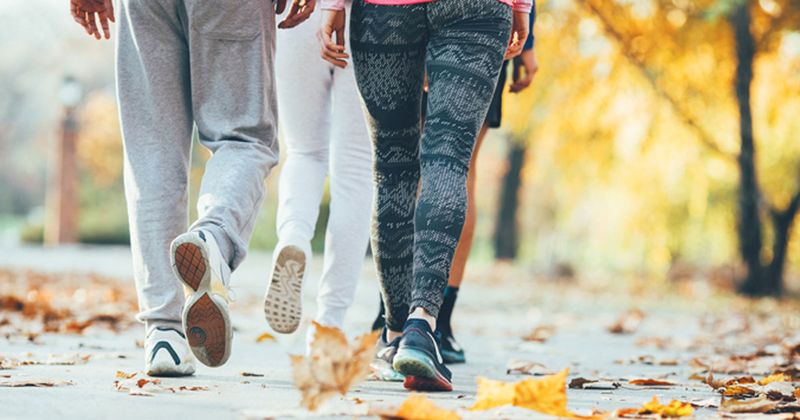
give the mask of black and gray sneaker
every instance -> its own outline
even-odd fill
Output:
[[[376,355],[370,365],[373,371],[375,379],[380,381],[395,382],[403,381],[404,376],[395,370],[393,366],[393,361],[399,345],[400,337],[396,338],[388,343],[386,339],[387,330],[384,328],[379,339],[376,344]]]
[[[445,365],[440,349],[440,338],[438,334],[434,334],[426,320],[416,319],[408,319],[404,326],[403,335],[393,362],[393,366],[397,371],[405,376],[404,385],[405,389],[420,391],[452,391],[452,373]]]
[[[445,364],[457,364],[466,362],[464,351],[451,332],[446,332],[442,334],[441,351],[443,358]]]

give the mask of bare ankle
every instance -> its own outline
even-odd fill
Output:
[[[387,342],[391,343],[393,340],[397,338],[402,336],[402,332],[393,331],[387,328],[386,337]]]
[[[421,319],[427,321],[432,331],[435,331],[437,322],[436,318],[431,315],[424,309],[420,307],[416,307],[413,311],[408,317],[410,319]]]

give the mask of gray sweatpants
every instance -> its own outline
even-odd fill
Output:
[[[193,126],[197,129],[200,141],[213,154],[206,166],[197,203],[198,219],[191,227],[212,233],[231,269],[235,269],[244,258],[264,192],[264,180],[278,160],[274,75],[275,25],[274,4],[268,0],[121,0],[117,44],[117,87],[125,153],[125,188],[128,207],[134,270],[140,309],[137,318],[151,327],[159,325],[179,327],[185,294],[170,268],[169,249],[171,241],[188,229],[188,186]]]

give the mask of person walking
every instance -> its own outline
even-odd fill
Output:
[[[277,87],[280,122],[287,150],[280,177],[277,219],[278,244],[274,250],[270,285],[265,300],[265,315],[271,327],[279,333],[292,333],[299,327],[302,311],[302,284],[311,255],[311,244],[327,177],[329,179],[330,209],[325,238],[324,262],[319,284],[317,322],[322,325],[343,329],[346,310],[351,306],[369,240],[369,230],[373,191],[372,182],[372,151],[352,67],[340,68],[319,59],[317,32],[321,20],[318,14],[308,23],[278,34],[277,55]],[[349,10],[351,2],[347,1],[344,6]],[[314,331],[309,330],[309,339]]]
[[[507,82],[507,60],[503,64],[487,116],[477,136],[467,178],[467,207],[464,225],[454,256],[447,287],[445,288],[443,302],[437,322],[437,329],[441,334],[441,352],[445,364],[466,363],[466,358],[464,349],[454,336],[451,320],[474,238],[477,210],[475,201],[477,172],[476,162],[483,142],[490,128],[497,128],[501,127],[503,95]],[[512,82],[509,87],[510,93],[519,93],[528,88],[538,70],[538,65],[534,50],[534,26],[536,14],[536,2],[533,0],[530,16],[530,33],[521,54],[513,60]],[[385,309],[381,298],[379,305],[379,312],[372,325],[372,331],[383,329],[385,322]]]
[[[124,148],[124,181],[128,208],[135,279],[140,308],[137,319],[146,325],[145,354],[146,373],[155,376],[183,376],[195,373],[194,357],[211,368],[225,364],[231,352],[232,330],[227,301],[230,275],[244,259],[264,190],[264,180],[278,161],[274,72],[275,15],[285,10],[287,0],[278,0],[274,5],[258,0],[241,0],[234,2],[211,2],[203,0],[121,0],[116,48],[117,89]],[[109,21],[116,21],[111,0],[71,0],[72,17],[92,36],[110,38]],[[197,203],[198,219],[188,227],[188,179],[194,127],[201,144],[213,153],[205,168]],[[280,27],[291,27],[308,18],[315,2],[295,0]]]
[[[434,0],[355,0],[352,7],[350,39],[357,82],[365,107],[374,149],[375,205],[372,242],[386,313],[386,328],[382,337],[388,346],[395,348],[392,366],[405,377],[404,385],[408,390],[452,391],[452,374],[443,363],[436,325],[455,250],[463,227],[467,203],[466,180],[476,136],[487,113],[504,57],[518,56],[528,35],[530,0]],[[321,34],[323,58],[340,67],[347,66],[350,55],[345,48],[345,12],[339,0],[325,0],[320,4],[326,10]],[[426,72],[429,86],[425,124],[421,124],[422,93]]]

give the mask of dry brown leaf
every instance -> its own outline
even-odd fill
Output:
[[[608,331],[613,334],[631,334],[637,330],[645,317],[644,312],[637,308],[635,308],[622,313],[615,323],[608,327]]]
[[[74,385],[73,381],[46,380],[21,380],[17,381],[0,381],[0,387],[50,387],[70,385]]]
[[[267,332],[264,332],[256,338],[256,342],[259,343],[267,341],[275,341],[276,339],[273,335]]]
[[[752,388],[741,385],[731,385],[724,388],[723,393],[724,396],[733,397],[737,397],[742,398],[740,397],[754,396],[758,394],[758,392]]]
[[[240,375],[244,377],[262,377],[266,376],[264,374],[249,372],[241,372]]]
[[[395,413],[390,413],[385,417],[408,420],[459,420],[460,416],[456,412],[438,407],[424,395],[412,394],[402,404]]]
[[[555,333],[555,327],[551,325],[542,325],[536,327],[530,332],[521,338],[525,341],[529,341],[543,343],[552,337]]]
[[[676,384],[670,381],[658,379],[644,378],[629,380],[628,383],[632,385],[643,386],[673,386]]]
[[[345,395],[352,386],[366,378],[370,372],[370,363],[375,355],[375,344],[380,332],[362,335],[349,345],[343,332],[335,328],[326,327],[314,322],[314,326],[316,331],[311,346],[310,356],[306,357],[292,355],[293,377],[294,384],[302,393],[301,405],[309,410],[314,411],[325,401],[336,394]]]
[[[554,373],[543,364],[535,362],[523,360],[511,360],[507,365],[507,374],[517,374],[538,376],[549,375]]]

